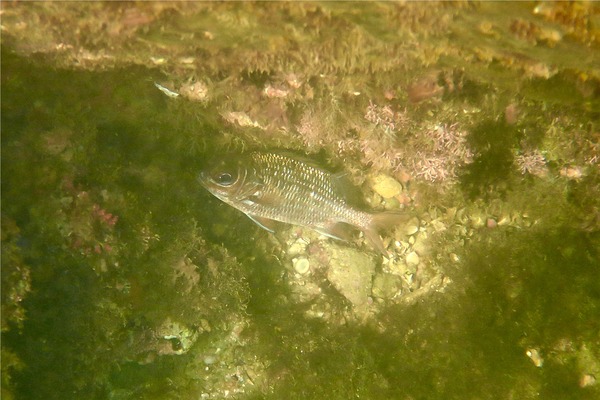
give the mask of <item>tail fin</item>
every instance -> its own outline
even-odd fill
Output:
[[[369,226],[363,231],[365,236],[372,245],[384,255],[387,256],[388,254],[387,250],[384,245],[379,233],[398,225],[407,223],[413,216],[409,213],[391,212],[383,212],[372,215],[372,220]]]

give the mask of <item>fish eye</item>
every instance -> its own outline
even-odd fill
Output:
[[[219,173],[215,178],[215,182],[220,185],[227,186],[228,186],[234,183],[234,178],[232,174],[227,172],[222,172],[224,173]]]

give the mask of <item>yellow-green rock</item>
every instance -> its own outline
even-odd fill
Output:
[[[381,174],[374,176],[371,180],[371,184],[374,191],[378,194],[385,199],[393,198],[398,195],[402,192],[402,185],[397,181],[393,178],[387,175]]]

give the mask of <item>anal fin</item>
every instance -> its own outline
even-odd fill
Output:
[[[331,224],[324,228],[314,228],[314,230],[328,237],[339,240],[346,241],[350,241],[352,238],[352,233],[355,229],[350,225],[346,223],[340,222]]]
[[[388,253],[379,234],[379,232],[409,221],[412,217],[409,213],[393,212],[383,212],[379,213],[373,214],[371,223],[367,228],[363,230],[365,236],[370,243],[386,257]]]

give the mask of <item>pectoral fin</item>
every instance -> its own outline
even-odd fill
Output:
[[[248,217],[259,226],[264,229],[272,233],[274,233],[277,225],[277,221],[270,219],[265,218],[263,217],[259,217],[247,214]]]
[[[258,191],[247,198],[251,201],[256,204],[266,207],[276,207],[286,200],[281,194],[271,192],[267,193],[261,192],[263,191]]]

